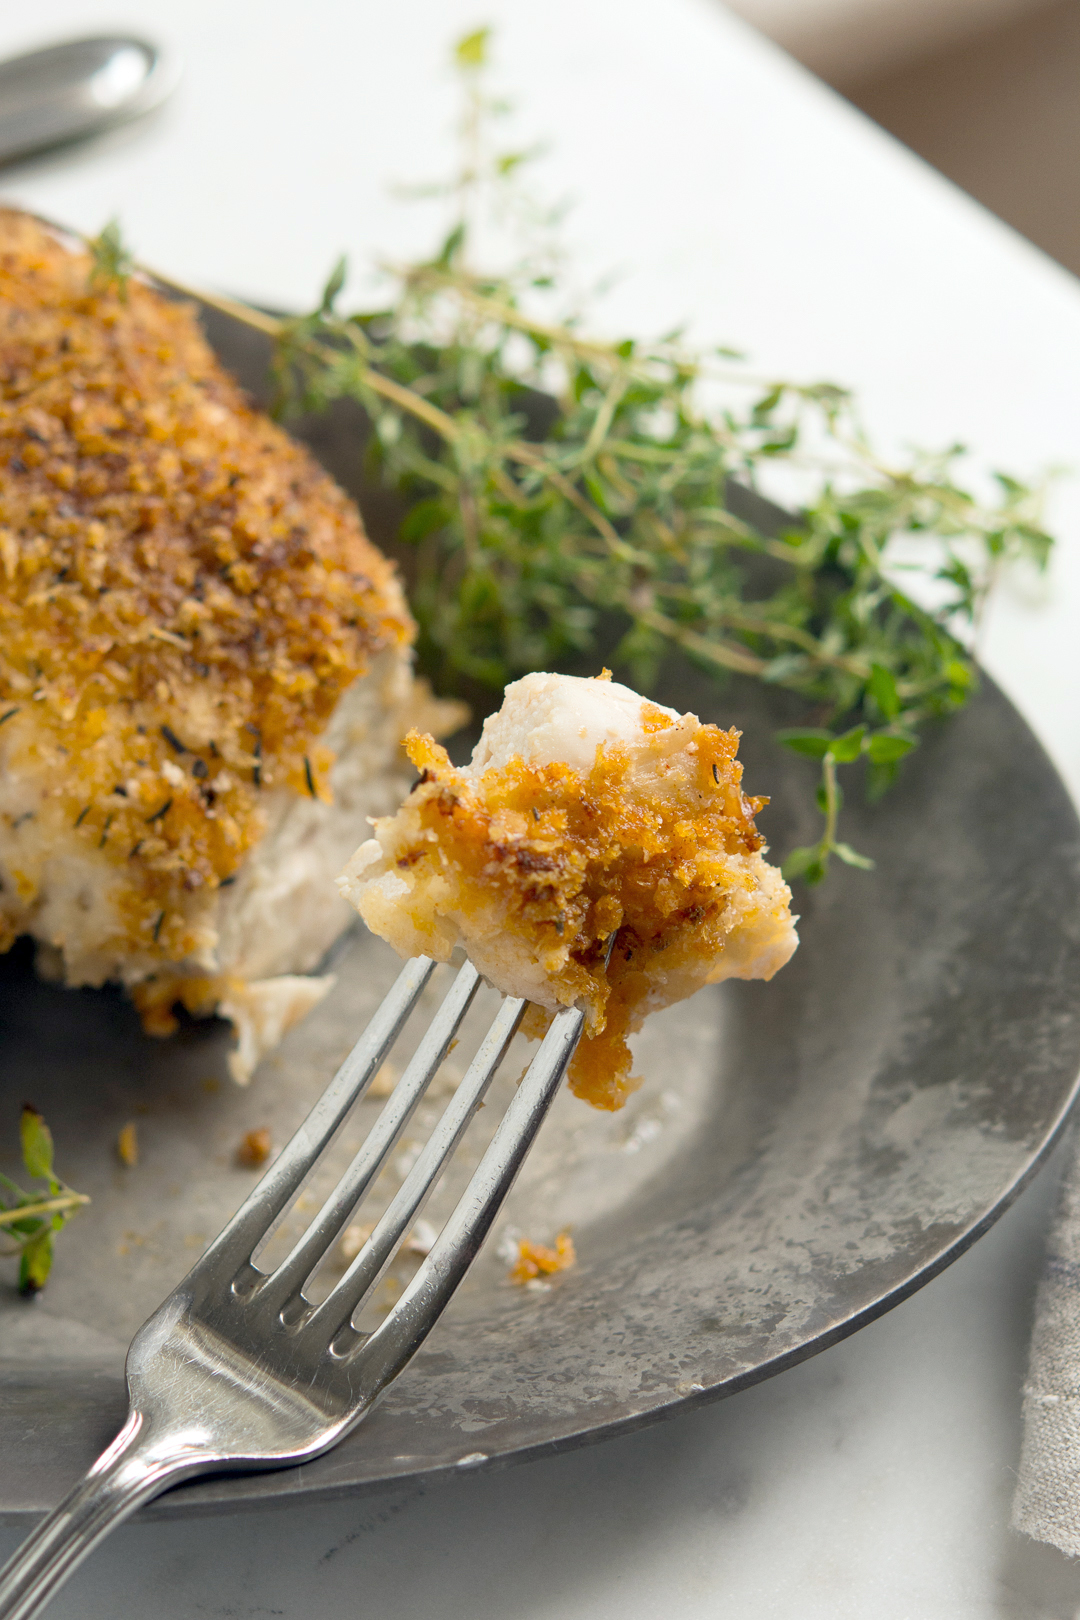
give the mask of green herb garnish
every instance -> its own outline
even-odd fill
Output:
[[[40,1113],[28,1103],[22,1110],[20,1126],[22,1160],[28,1176],[45,1184],[42,1190],[27,1192],[7,1176],[0,1174],[0,1233],[16,1241],[0,1248],[0,1254],[20,1257],[18,1289],[25,1295],[35,1294],[44,1286],[52,1267],[54,1234],[62,1228],[79,1207],[90,1201],[86,1196],[75,1192],[55,1176],[53,1165],[53,1144],[51,1134]]]
[[[778,733],[778,740],[796,752],[822,761],[822,777],[817,796],[818,806],[826,820],[822,836],[816,845],[794,849],[783,862],[782,873],[789,880],[800,877],[811,884],[820,881],[827,873],[830,857],[834,855],[846,864],[866,870],[873,868],[874,862],[836,838],[838,814],[844,798],[836,777],[836,767],[866,757],[871,769],[871,792],[876,779],[885,790],[903,757],[918,743],[914,736],[887,729],[872,731],[864,724],[859,724],[842,735],[836,736],[819,729],[786,730]]]
[[[135,267],[133,257],[123,241],[119,222],[114,217],[96,237],[86,241],[91,257],[89,284],[92,290],[100,292],[115,290],[122,301],[126,303],[128,280]]]
[[[400,537],[413,548],[410,586],[421,667],[441,693],[494,689],[530,670],[563,668],[601,657],[646,692],[672,649],[721,678],[735,673],[795,692],[805,700],[811,727],[780,739],[821,762],[822,839],[789,855],[784,872],[812,883],[824,877],[832,854],[854,866],[871,864],[836,837],[841,797],[836,768],[863,759],[871,797],[886,790],[925,723],[962,707],[977,683],[976,632],[987,597],[1002,568],[1023,558],[1043,569],[1053,542],[1041,525],[1041,490],[1000,473],[982,498],[957,481],[962,447],[888,463],[874,454],[844,388],[753,378],[730,351],[694,352],[677,333],[653,342],[591,338],[575,315],[551,315],[559,264],[543,214],[524,205],[516,188],[525,153],[498,151],[488,134],[501,106],[482,90],[490,33],[479,29],[455,49],[465,99],[459,172],[432,192],[454,200],[455,220],[435,258],[390,271],[390,297],[379,311],[346,314],[339,308],[347,267],[338,263],[314,312],[285,322],[210,298],[273,337],[280,412],[317,413],[339,399],[359,401],[371,421],[369,459],[383,480],[408,500]],[[777,491],[778,474],[799,483],[798,515],[776,536],[747,521],[738,490]],[[497,274],[478,269],[471,259],[485,209],[525,235],[516,264]]]

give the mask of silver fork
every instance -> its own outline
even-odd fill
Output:
[[[526,1002],[505,998],[463,1079],[399,1190],[347,1271],[321,1304],[311,1304],[303,1290],[377,1175],[446,1055],[480,982],[470,962],[461,968],[369,1135],[315,1219],[276,1268],[263,1272],[253,1260],[350,1110],[381,1066],[434,970],[434,962],[422,957],[408,963],[323,1096],[226,1228],[131,1342],[126,1367],[130,1406],[128,1418],[113,1443],[0,1572],[0,1620],[27,1620],[41,1609],[100,1540],[138,1506],[184,1478],[225,1469],[268,1469],[297,1464],[328,1450],[359,1422],[424,1341],[475,1257],[534,1139],[580,1037],[584,1016],[577,1008],[558,1012],[460,1200],[412,1281],[382,1323],[368,1335],[352,1325],[462,1137],[517,1030]]]

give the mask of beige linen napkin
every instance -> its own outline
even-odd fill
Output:
[[[1013,1506],[1013,1527],[1038,1541],[1049,1543],[1072,1557],[1080,1557],[1080,1134],[1074,1125],[1067,1154],[1067,1167],[1050,1231],[1043,1273],[1038,1290],[1027,1380],[1024,1387],[1023,1410],[1024,1433],[1018,1480]]]

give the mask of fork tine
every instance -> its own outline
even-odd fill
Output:
[[[460,1141],[500,1065],[520,1023],[527,1002],[506,997],[454,1095],[405,1180],[351,1266],[305,1325],[305,1332],[327,1343],[349,1321],[382,1274],[410,1223],[415,1219]]]
[[[214,1262],[242,1267],[278,1216],[293,1198],[315,1160],[324,1149],[345,1116],[380,1067],[437,965],[431,959],[420,957],[408,961],[362,1035],[313,1109],[238,1211],[203,1255],[199,1268]]]
[[[300,1292],[330,1244],[344,1226],[378,1174],[443,1061],[479,985],[479,975],[469,962],[461,969],[397,1085],[354,1158],[318,1214],[280,1265],[257,1286],[260,1305],[264,1310],[283,1310]]]
[[[473,1177],[418,1272],[387,1318],[365,1339],[358,1335],[345,1353],[356,1366],[367,1403],[402,1370],[442,1312],[479,1249],[513,1183],[555,1095],[582,1031],[585,1014],[573,1007],[556,1014],[539,1051],[511,1101]]]

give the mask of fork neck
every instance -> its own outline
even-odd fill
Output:
[[[205,1469],[208,1459],[206,1452],[172,1436],[154,1435],[152,1423],[141,1413],[133,1410],[115,1440],[61,1503],[38,1527],[0,1573],[0,1620],[31,1620],[50,1600],[87,1555],[107,1533],[143,1503],[175,1483]]]

